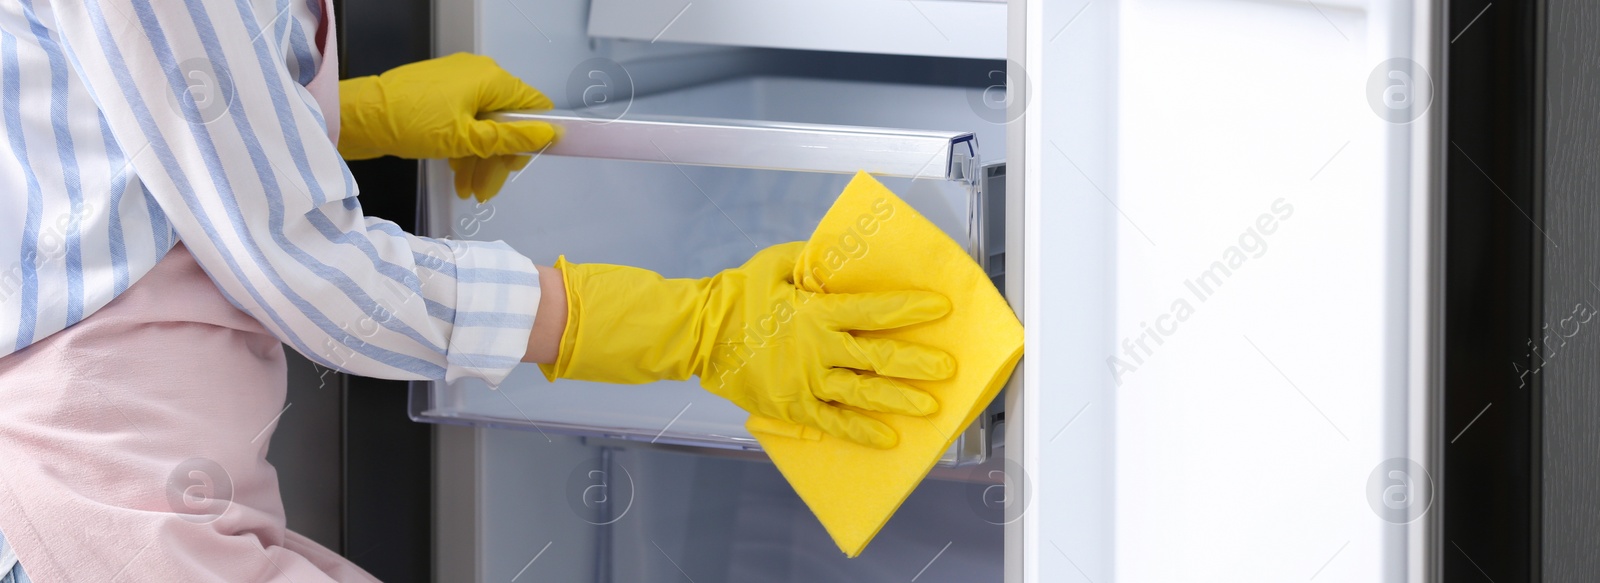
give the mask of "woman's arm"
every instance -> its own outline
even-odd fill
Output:
[[[533,328],[529,336],[527,350],[522,362],[552,364],[556,362],[560,343],[567,322],[568,310],[565,286],[561,270],[542,265],[537,267],[542,292]]]
[[[496,385],[526,356],[541,291],[534,263],[502,243],[446,240],[411,236],[390,222],[364,217],[351,174],[327,134],[316,101],[288,72],[282,55],[261,28],[273,14],[257,14],[251,3],[226,0],[53,0],[55,25],[80,80],[90,88],[135,179],[155,199],[186,246],[226,296],[290,346],[322,365],[366,376],[403,379],[480,379]]]

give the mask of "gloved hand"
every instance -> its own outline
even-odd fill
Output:
[[[559,128],[543,122],[526,121],[505,123],[476,119],[480,112],[516,109],[548,109],[553,105],[546,96],[507,73],[489,57],[460,53],[401,66],[379,75],[340,81],[340,132],[338,148],[345,160],[358,160],[390,155],[406,158],[449,158],[456,174],[456,192],[462,199],[473,195],[482,203],[498,192],[509,173],[526,165],[528,157],[516,155],[539,151],[559,136]]]
[[[816,428],[840,438],[878,448],[894,447],[899,438],[888,425],[850,408],[919,416],[935,412],[939,405],[931,395],[894,378],[936,380],[951,377],[956,364],[948,354],[934,348],[890,339],[857,337],[850,330],[880,330],[913,325],[942,318],[951,308],[947,299],[933,292],[913,291],[849,294],[811,293],[795,286],[791,277],[803,241],[764,249],[742,266],[705,279],[667,279],[644,269],[604,264],[573,264],[560,257],[555,267],[564,273],[569,316],[555,364],[541,366],[547,377],[622,383],[638,383],[698,376],[701,386],[754,414]]]
[[[481,204],[496,196],[512,172],[521,171],[530,161],[532,157],[525,155],[497,155],[484,158],[468,157],[453,158],[448,162],[454,174],[454,187],[458,197],[464,199],[471,197]]]

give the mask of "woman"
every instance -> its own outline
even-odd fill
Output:
[[[481,57],[457,55],[402,67],[380,76],[338,82],[331,9],[320,0],[22,0],[0,9],[0,134],[0,397],[0,576],[22,581],[372,580],[361,568],[286,528],[275,473],[263,456],[285,394],[284,344],[325,366],[356,374],[399,379],[481,379],[495,386],[520,362],[540,362],[548,376],[624,382],[699,376],[703,386],[756,414],[814,428],[872,447],[891,447],[897,438],[886,425],[839,405],[920,416],[938,407],[931,397],[889,377],[942,379],[954,369],[948,356],[926,347],[853,337],[848,330],[902,326],[939,318],[949,309],[942,296],[919,292],[850,295],[802,293],[789,280],[799,243],[765,249],[744,266],[703,280],[667,280],[641,269],[601,265],[539,266],[502,243],[450,241],[411,236],[389,222],[363,217],[353,179],[342,160],[386,155],[452,159],[458,194],[484,200],[559,133],[547,124],[478,121],[480,111],[550,107],[549,100]]]

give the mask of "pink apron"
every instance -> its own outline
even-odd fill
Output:
[[[275,469],[264,459],[271,434],[286,399],[286,367],[281,343],[251,317],[230,305],[181,243],[126,292],[82,322],[0,360],[0,528],[31,578],[42,583],[74,581],[289,581],[294,583],[376,581],[371,575],[321,545],[287,529]],[[325,56],[311,87],[336,139],[338,121],[335,43],[319,30]],[[325,2],[323,30],[332,30],[332,10]]]

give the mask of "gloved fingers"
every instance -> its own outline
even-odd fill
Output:
[[[837,332],[839,342],[824,346],[822,354],[826,365],[874,372],[883,376],[917,380],[941,380],[949,378],[954,374],[956,365],[954,359],[944,351],[921,344],[886,338],[857,337],[845,332]]]
[[[512,155],[510,159],[509,171],[514,173],[522,171],[532,160],[532,156],[518,155]]]
[[[516,109],[549,109],[553,107],[552,101],[544,94],[498,66],[491,61],[494,70],[479,97],[478,111],[496,111]]]
[[[502,155],[482,159],[477,162],[473,177],[472,187],[473,195],[480,204],[487,202],[498,194],[512,172],[521,170],[532,157],[519,155]]]
[[[442,73],[457,79],[476,82],[478,87],[475,93],[478,111],[493,111],[509,109],[547,109],[553,106],[547,97],[505,70],[491,57],[471,53],[460,52],[402,66],[384,74],[391,77],[403,77],[403,74],[390,75],[396,71],[419,70],[418,77],[436,76]]]
[[[867,410],[913,416],[926,416],[939,410],[938,401],[926,392],[894,379],[870,374],[859,374],[850,370],[837,368],[829,371],[820,385],[814,389],[813,395],[821,399]]]
[[[474,199],[480,204],[485,203],[495,195],[504,184],[508,171],[500,156],[492,156],[478,160],[472,173],[472,189]]]
[[[821,301],[824,312],[840,330],[882,330],[902,327],[934,320],[946,315],[952,309],[949,300],[937,293],[926,291],[901,291],[857,293],[823,293],[813,297],[811,301]]]
[[[449,163],[454,175],[454,187],[457,197],[464,200],[473,196],[473,177],[477,166],[481,159],[474,157],[450,158]]]
[[[752,413],[745,423],[745,429],[753,434],[764,434],[813,441],[821,440],[822,431],[817,428]]]
[[[894,447],[898,442],[898,435],[887,425],[862,413],[848,410],[815,400],[804,401],[805,412],[809,416],[810,422],[823,431],[835,437],[873,448],[886,449]]]
[[[474,156],[482,158],[498,155],[533,153],[541,151],[561,135],[561,130],[556,126],[545,122],[531,121],[498,122],[490,120],[472,120],[458,146],[458,151],[454,153],[457,157]]]

